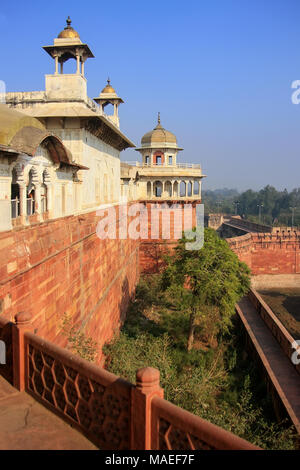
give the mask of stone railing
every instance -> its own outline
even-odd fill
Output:
[[[258,313],[272,333],[281,347],[286,356],[291,360],[292,354],[296,351],[292,346],[295,340],[280,321],[267,304],[258,293],[255,289],[251,289],[248,295],[248,297]],[[300,374],[300,364],[293,364],[298,373]]]
[[[54,410],[78,429],[101,449],[116,449],[120,450],[129,449],[131,441],[130,430],[131,413],[130,406],[132,385],[116,376],[94,365],[75,356],[69,352],[50,343],[30,333],[25,333],[25,351],[28,367],[25,382],[25,389],[38,400]]]
[[[20,390],[25,390],[41,403],[80,431],[102,450],[197,450],[223,449],[240,450],[254,450],[259,448],[246,441],[174,405],[163,399],[163,392],[159,384],[159,371],[150,367],[138,370],[136,376],[136,386],[111,373],[32,333],[31,316],[23,312],[16,315],[14,324],[10,323],[13,332],[6,340],[13,343],[13,385]],[[0,322],[0,335],[3,327]]]
[[[217,426],[212,424],[161,398],[155,397],[152,401],[152,450],[221,450],[252,450],[256,447],[240,438]]]
[[[202,169],[201,168],[201,164],[187,163],[178,163],[174,165],[167,165],[159,163],[144,163],[137,161],[127,161],[123,162],[130,166],[152,168],[150,167],[158,168],[162,170],[167,170],[179,168]]]

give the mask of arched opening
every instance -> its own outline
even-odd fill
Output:
[[[180,184],[180,197],[185,197],[186,195],[186,185],[185,181],[181,181]]]
[[[21,215],[20,214],[20,190],[19,185],[17,182],[17,172],[15,168],[13,168],[12,172],[11,193],[11,217],[12,219],[16,218]]]
[[[162,182],[158,181],[155,181],[154,186],[154,193],[155,197],[161,197],[162,195]]]
[[[34,174],[33,169],[31,169],[28,176],[28,184],[26,189],[27,201],[27,216],[32,216],[35,212],[35,186],[33,182]]]
[[[162,151],[158,151],[153,154],[153,164],[159,166],[164,165],[164,153],[160,152]]]
[[[103,104],[103,110],[105,114],[109,116],[113,116],[114,114],[114,106],[111,102],[107,102]]]
[[[170,181],[166,181],[165,184],[165,192],[167,197],[172,197],[172,185]]]
[[[178,183],[179,182],[175,181],[173,187],[173,196],[178,197]]]
[[[151,183],[149,180],[147,183],[147,198],[151,198],[152,194],[151,196]]]
[[[194,184],[194,195],[199,195],[200,185],[199,186],[199,181],[195,181]]]
[[[188,189],[187,194],[189,197],[192,196],[192,183],[190,180],[188,183]]]

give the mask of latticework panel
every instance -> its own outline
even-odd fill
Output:
[[[64,363],[62,358],[55,357],[41,350],[36,345],[28,344],[28,389],[33,393],[53,407],[63,415],[80,426],[85,435],[98,445],[102,449],[112,449],[124,450],[130,448],[130,390],[115,381],[108,385],[101,384],[101,377],[97,380],[89,378],[88,367],[86,374],[80,372]]]
[[[215,448],[200,439],[196,436],[184,430],[177,427],[166,420],[160,417],[159,422],[159,450],[214,450]]]

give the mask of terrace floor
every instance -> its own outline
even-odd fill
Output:
[[[25,392],[20,392],[10,385],[4,378],[0,376],[0,450],[97,450],[97,447],[80,433],[44,407],[36,401],[30,395]]]

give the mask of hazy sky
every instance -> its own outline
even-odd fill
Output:
[[[258,189],[268,184],[274,185],[277,189],[300,187],[300,105],[291,104],[292,82],[300,78],[300,0],[170,0],[64,1],[52,0],[48,2],[17,0],[0,5],[0,33],[2,46],[0,79],[6,82],[7,91],[31,91],[44,89],[44,74],[54,72],[54,62],[41,47],[53,43],[53,39],[64,28],[66,16],[70,15],[73,27],[78,31],[83,42],[88,43],[96,58],[87,60],[85,69],[90,97],[96,97],[104,86],[109,74],[113,86],[125,102],[120,108],[121,130],[138,145],[143,134],[155,127],[158,110],[163,126],[176,134],[180,146],[185,150],[179,153],[179,161],[201,163],[206,177],[203,189],[227,187],[243,190],[249,188]],[[121,153],[124,160],[135,160],[139,154],[131,149]]]

